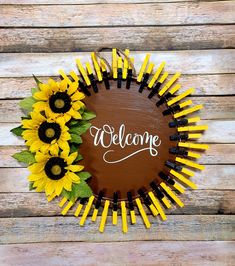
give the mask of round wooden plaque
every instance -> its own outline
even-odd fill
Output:
[[[105,198],[112,199],[114,191],[119,193],[119,199],[126,199],[128,190],[132,192],[133,197],[137,197],[137,191],[141,188],[150,189],[150,182],[154,180],[160,183],[160,179],[157,174],[162,170],[169,171],[164,165],[165,161],[170,159],[174,161],[176,156],[169,154],[169,148],[173,146],[172,140],[170,142],[169,136],[176,133],[176,128],[169,128],[168,123],[172,120],[172,116],[163,116],[162,111],[167,108],[164,104],[156,108],[156,98],[148,99],[149,92],[145,90],[141,93],[138,92],[139,86],[136,82],[132,82],[130,89],[126,89],[124,81],[122,88],[117,88],[117,81],[110,79],[110,90],[106,89],[103,83],[97,83],[99,91],[86,98],[85,103],[88,109],[93,110],[97,116],[92,122],[92,126],[83,136],[83,143],[81,146],[80,151],[84,158],[83,163],[85,167],[92,175],[89,183],[95,196],[102,190]]]

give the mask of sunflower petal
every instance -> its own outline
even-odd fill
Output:
[[[46,163],[35,163],[29,166],[28,167],[29,171],[34,174],[37,174],[43,171],[45,164]]]
[[[72,82],[69,87],[68,90],[68,94],[71,95],[75,92],[76,92],[76,91],[78,88],[78,83],[76,82]]]
[[[34,110],[38,112],[45,111],[46,107],[48,106],[47,102],[39,101],[33,104],[33,106]]]
[[[69,166],[70,165],[71,165],[77,157],[78,153],[79,152],[75,152],[71,154],[66,158],[63,158],[66,160]]]
[[[70,165],[65,168],[73,172],[79,172],[84,169],[84,166],[80,165]]]

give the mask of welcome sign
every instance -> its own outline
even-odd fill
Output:
[[[150,53],[146,56],[137,74],[128,50],[124,52],[118,49],[112,49],[112,65],[97,52],[91,54],[92,67],[89,61],[84,67],[79,59],[76,62],[79,74],[72,70],[68,73],[60,70],[60,80],[49,79],[48,83],[43,84],[35,77],[38,88],[32,91],[32,96],[21,101],[21,107],[26,109],[27,118],[22,119],[22,125],[12,130],[13,133],[24,138],[28,149],[14,155],[18,161],[28,163],[30,188],[39,192],[44,191],[49,202],[60,196],[60,205],[63,216],[70,210],[74,211],[75,217],[80,217],[79,224],[83,226],[91,213],[91,221],[96,222],[100,211],[101,217],[98,231],[103,232],[108,218],[108,209],[112,210],[111,224],[116,225],[120,223],[124,234],[128,231],[128,218],[131,225],[136,223],[138,213],[147,229],[151,225],[147,214],[160,217],[163,221],[167,219],[165,211],[173,205],[184,206],[179,194],[184,192],[187,186],[196,190],[196,185],[190,179],[194,174],[194,169],[203,170],[205,166],[198,164],[195,160],[201,157],[200,152],[208,149],[208,145],[195,142],[207,128],[207,125],[195,125],[201,118],[195,113],[203,107],[202,105],[193,105],[192,100],[186,97],[194,92],[193,88],[186,89],[183,93],[179,93],[180,85],[178,81],[180,73],[176,73],[168,78],[168,72],[164,71],[165,62],[150,62]],[[121,221],[117,218],[121,214]]]

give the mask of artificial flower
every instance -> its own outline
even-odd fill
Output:
[[[68,133],[69,128],[65,125],[65,121],[62,117],[52,118],[48,118],[37,112],[30,112],[31,119],[26,119],[22,120],[22,126],[25,130],[22,132],[22,136],[25,141],[27,146],[29,146],[29,150],[34,153],[39,150],[44,153],[49,151],[52,153],[59,153],[59,148],[63,150],[70,150],[68,142],[71,138],[69,132]]]
[[[33,182],[33,188],[36,188],[36,191],[39,192],[45,191],[46,195],[49,196],[53,194],[59,196],[64,188],[66,191],[71,191],[73,183],[80,183],[80,179],[76,172],[79,172],[85,167],[81,165],[73,164],[79,153],[75,152],[70,155],[68,150],[64,150],[60,153],[49,154],[51,153],[44,154],[38,151],[35,156],[36,163],[32,164],[28,168],[31,173],[28,177],[28,181]]]
[[[79,112],[79,108],[84,107],[84,103],[80,101],[85,98],[85,95],[81,92],[78,91],[78,82],[71,82],[70,84],[65,80],[58,82],[54,81],[53,79],[49,79],[48,84],[39,83],[39,91],[34,93],[33,97],[38,101],[33,106],[35,110],[39,112],[44,111],[48,117],[54,118],[59,117],[63,117],[67,123],[71,118],[77,119],[81,119],[81,115]]]

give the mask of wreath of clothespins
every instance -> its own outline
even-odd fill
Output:
[[[177,72],[168,80],[168,73],[164,71],[165,62],[160,63],[154,73],[154,63],[150,62],[150,54],[147,54],[137,76],[134,64],[134,58],[129,56],[129,49],[123,51],[119,49],[102,48],[90,54],[93,66],[88,61],[84,67],[78,58],[76,62],[79,74],[72,70],[66,74],[63,70],[59,70],[60,80],[49,79],[47,83],[43,83],[34,76],[37,87],[32,89],[32,96],[24,99],[20,102],[20,107],[27,113],[22,119],[21,125],[11,130],[15,135],[24,138],[27,149],[13,155],[15,159],[28,165],[29,173],[29,189],[38,192],[45,192],[48,201],[51,201],[57,197],[61,198],[59,205],[62,209],[62,216],[72,209],[76,217],[81,216],[79,223],[82,227],[90,214],[92,222],[96,222],[99,209],[102,213],[98,231],[104,231],[109,209],[112,209],[112,224],[117,226],[119,211],[121,215],[122,230],[125,234],[128,230],[128,212],[130,215],[130,223],[135,225],[138,211],[146,228],[150,228],[151,224],[148,215],[159,216],[162,220],[166,220],[165,208],[171,208],[173,203],[181,207],[185,206],[177,194],[184,193],[186,186],[196,190],[196,184],[189,179],[194,175],[193,170],[203,170],[204,166],[194,162],[201,156],[200,152],[208,149],[208,145],[195,142],[209,126],[196,124],[201,118],[193,114],[204,107],[200,104],[191,107],[192,99],[184,99],[195,91],[192,87],[179,95],[180,84],[176,83],[181,74]],[[88,102],[91,95],[98,92],[102,89],[111,90],[115,89],[113,84],[116,84],[116,88],[131,91],[133,85],[138,86],[138,93],[147,92],[147,98],[156,103],[156,110],[165,106],[161,117],[171,117],[168,127],[177,130],[175,134],[169,136],[169,140],[173,143],[169,150],[169,156],[174,154],[174,160],[166,160],[164,164],[167,170],[163,169],[157,173],[158,181],[153,179],[148,185],[147,189],[140,187],[137,191],[138,196],[134,195],[131,190],[126,193],[126,199],[120,197],[118,190],[114,192],[112,198],[105,196],[105,187],[95,194],[88,180],[93,178],[93,173],[86,170],[83,165],[83,154],[79,154],[83,143],[82,136],[91,126],[97,115],[92,110],[88,110],[84,102],[85,96]],[[101,55],[101,51],[112,51],[112,64]]]

